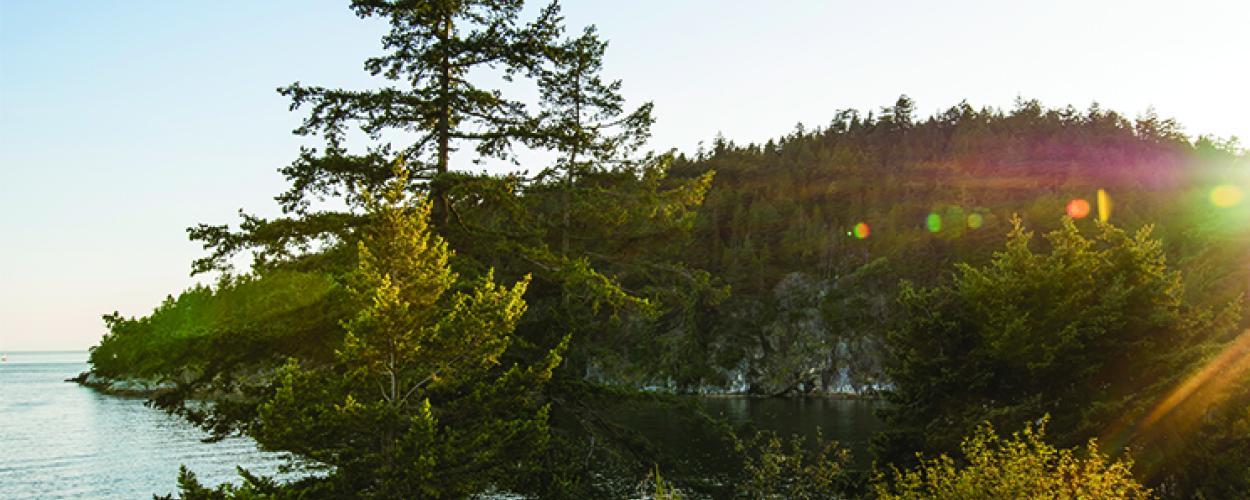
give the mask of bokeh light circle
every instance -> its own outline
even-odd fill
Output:
[[[860,222],[854,226],[852,231],[854,236],[858,239],[866,239],[870,235],[871,231],[870,227],[864,222]]]
[[[982,215],[977,213],[971,213],[967,218],[967,224],[968,228],[975,229],[980,228],[983,224],[984,220]]]
[[[942,230],[942,219],[940,215],[936,213],[930,213],[926,218],[925,225],[929,232],[936,233]]]
[[[1241,189],[1236,186],[1228,184],[1216,186],[1210,193],[1210,201],[1216,206],[1222,208],[1229,208],[1237,205],[1243,200],[1243,194]]]
[[[1067,215],[1075,219],[1080,219],[1088,216],[1091,208],[1089,202],[1083,199],[1078,198],[1070,201],[1066,207],[1066,211]]]
[[[1112,204],[1110,197],[1104,189],[1099,189],[1097,192],[1097,205],[1098,219],[1103,222],[1107,222],[1111,216]]]

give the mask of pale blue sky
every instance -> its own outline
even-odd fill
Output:
[[[0,337],[0,352],[33,349],[82,349],[105,333],[99,315],[117,310],[127,315],[145,314],[166,295],[190,286],[189,262],[202,252],[185,237],[184,228],[199,222],[233,222],[238,209],[275,214],[272,197],[285,187],[276,169],[293,159],[302,141],[288,134],[301,117],[273,89],[294,81],[331,86],[367,87],[361,60],[376,53],[383,25],[357,20],[342,1],[227,1],[223,2],[0,0]],[[625,81],[625,92],[632,101],[653,100],[658,118],[652,148],[689,150],[719,132],[739,142],[760,141],[789,132],[799,120],[811,126],[826,123],[838,108],[876,109],[908,93],[926,115],[966,98],[975,105],[1009,106],[1018,94],[1047,104],[1086,107],[1093,101],[1133,116],[1153,105],[1161,115],[1179,118],[1189,132],[1250,138],[1250,37],[1250,2],[1169,2],[1115,1],[979,2],[647,0],[616,2],[566,0],[564,8],[571,27],[595,23],[610,44],[606,71]]]

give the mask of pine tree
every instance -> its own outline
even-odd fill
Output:
[[[1031,249],[1032,236],[1017,218],[1005,248],[987,266],[960,265],[951,282],[928,288],[904,286],[899,296],[902,318],[886,336],[890,354],[887,371],[894,386],[887,394],[893,405],[882,413],[890,427],[875,443],[881,459],[907,461],[917,452],[951,452],[957,447],[956,437],[967,434],[982,421],[1007,426],[1051,414],[1059,445],[1070,446],[1117,428],[1127,431],[1111,437],[1132,444],[1141,457],[1155,452],[1150,437],[1120,422],[1138,419],[1212,343],[1234,332],[1239,311],[1235,305],[1218,312],[1187,301],[1181,273],[1168,267],[1161,242],[1151,237],[1149,226],[1131,234],[1102,222],[1092,237],[1084,235],[1070,218],[1061,228],[1046,234],[1047,251]]]
[[[558,48],[555,67],[542,71],[539,81],[543,111],[538,118],[540,131],[530,143],[562,153],[554,168],[544,174],[556,176],[563,185],[562,205],[561,254],[568,255],[571,200],[578,176],[613,163],[623,161],[649,138],[649,130],[654,121],[651,103],[646,103],[629,113],[625,112],[620,80],[605,82],[600,74],[607,42],[599,39],[595,26],[590,26],[578,37],[566,41]]]
[[[388,178],[388,163],[399,155],[420,172],[410,181],[429,181],[452,170],[452,155],[463,146],[472,146],[478,160],[488,158],[511,159],[513,143],[533,138],[533,121],[523,103],[481,83],[483,71],[491,72],[509,82],[519,75],[531,77],[546,63],[561,29],[558,3],[543,8],[531,23],[519,21],[523,0],[354,0],[351,7],[360,18],[385,18],[392,28],[381,40],[386,53],[366,60],[364,69],[393,83],[373,90],[351,90],[293,84],[278,90],[291,99],[291,109],[308,108],[309,113],[295,133],[322,137],[327,142],[323,155],[310,148],[282,171],[292,182],[292,189],[278,197],[287,212],[302,212],[315,197],[352,195],[354,185],[377,186]],[[400,137],[398,146],[385,141],[370,147],[366,155],[349,154],[345,143],[347,134],[354,126],[374,141],[387,137]],[[442,182],[427,185],[432,188],[436,214],[446,209]]]
[[[378,17],[388,20],[391,29],[381,40],[387,53],[365,60],[366,71],[393,83],[380,89],[353,90],[294,84],[277,90],[291,99],[291,110],[306,108],[309,113],[294,133],[324,138],[324,151],[304,147],[295,161],[279,170],[291,182],[288,190],[277,197],[285,216],[270,220],[245,214],[237,232],[224,225],[201,224],[187,230],[192,240],[203,242],[210,255],[193,262],[193,273],[230,269],[229,258],[245,250],[252,250],[258,267],[300,260],[310,249],[335,249],[310,264],[351,263],[351,249],[341,245],[364,220],[356,214],[333,211],[313,211],[313,203],[330,199],[346,201],[349,206],[360,207],[359,187],[375,189],[390,179],[390,164],[400,157],[417,172],[409,178],[408,190],[429,190],[437,224],[445,224],[451,203],[446,194],[455,180],[445,175],[452,172],[452,155],[461,144],[473,144],[477,160],[488,158],[510,159],[514,142],[537,140],[538,129],[523,103],[481,83],[481,72],[493,72],[506,81],[535,75],[553,58],[561,30],[558,3],[549,4],[531,22],[521,23],[522,0],[354,0],[351,8],[361,18]],[[353,127],[366,134],[372,143],[363,154],[350,152],[345,141]]]
[[[511,287],[495,285],[489,272],[484,279],[465,282],[447,264],[452,255],[444,239],[430,232],[427,222],[431,204],[420,199],[410,204],[404,191],[408,175],[399,170],[378,199],[365,191],[364,199],[372,217],[358,246],[359,266],[346,281],[357,313],[345,323],[346,337],[329,367],[291,362],[278,373],[276,392],[261,407],[251,433],[264,448],[285,451],[335,467],[327,477],[298,485],[321,494],[393,498],[464,496],[493,487],[506,487],[527,461],[542,450],[547,438],[546,407],[539,403],[540,389],[560,360],[560,346],[532,365],[503,367],[500,359],[512,340],[512,331],[525,309],[526,278]]]

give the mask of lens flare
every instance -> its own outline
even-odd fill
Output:
[[[968,228],[972,229],[976,229],[980,228],[983,224],[984,220],[982,215],[977,213],[971,213],[967,218],[967,224]]]
[[[1112,207],[1112,203],[1109,196],[1105,190],[1099,189],[1097,192],[1097,199],[1096,197],[1097,204],[1098,220],[1102,222],[1108,222],[1111,214]]]
[[[1250,373],[1250,330],[1243,333],[1224,346],[1220,352],[1203,363],[1172,387],[1170,391],[1158,399],[1145,415],[1139,415],[1135,412],[1127,413],[1102,435],[1104,441],[1121,446],[1133,439],[1152,434],[1157,435],[1164,434],[1181,437],[1197,428],[1212,409],[1229,402],[1230,389],[1243,382]]]
[[[1193,422],[1201,418],[1209,407],[1220,400],[1221,390],[1241,380],[1242,376],[1250,371],[1250,331],[1246,331],[1228,345],[1216,356],[1178,385],[1151,410],[1142,423],[1142,427],[1150,427],[1169,417],[1173,420]]]
[[[860,239],[866,239],[870,235],[871,231],[870,227],[864,222],[860,222],[854,226],[853,231],[852,231],[855,238]]]
[[[942,230],[942,220],[940,215],[936,213],[930,213],[926,218],[925,224],[929,232],[936,233]]]
[[[1241,189],[1236,186],[1228,184],[1216,186],[1210,193],[1210,201],[1216,206],[1222,208],[1227,208],[1232,207],[1238,204],[1242,201],[1243,195]]]
[[[1079,198],[1070,201],[1066,207],[1066,211],[1067,215],[1075,219],[1080,219],[1089,215],[1091,206],[1088,201]]]

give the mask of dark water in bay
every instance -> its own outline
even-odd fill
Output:
[[[825,398],[763,398],[720,396],[691,397],[690,401],[696,402],[709,417],[726,422],[742,439],[748,439],[752,431],[771,431],[787,443],[795,436],[803,438],[805,448],[812,450],[823,444],[817,438],[836,441],[851,452],[851,469],[866,470],[872,467],[868,449],[872,436],[885,428],[875,413],[884,403],[876,400]],[[724,435],[712,428],[706,420],[694,418],[685,410],[644,403],[626,403],[610,409],[610,419],[662,447],[666,452],[678,454],[692,461],[704,464],[700,469],[712,476],[737,472],[740,465],[723,442]]]
[[[701,398],[701,403],[710,415],[724,418],[736,426],[750,422],[757,429],[777,432],[782,437],[796,434],[814,442],[818,432],[826,439],[835,440],[851,451],[854,463],[859,466],[865,466],[871,463],[868,448],[871,437],[885,428],[874,413],[883,403],[877,400],[821,398]]]
[[[236,465],[262,475],[275,475],[283,461],[281,454],[260,452],[252,440],[237,437],[209,445],[200,441],[206,434],[178,418],[145,406],[143,399],[111,396],[63,380],[88,369],[85,352],[55,353],[9,353],[7,362],[0,363],[0,498],[151,498],[152,493],[166,494],[174,492],[179,465],[187,465],[206,485],[237,481]],[[751,422],[756,428],[812,437],[819,427],[826,438],[835,439],[853,451],[857,466],[867,464],[866,450],[869,437],[881,428],[873,412],[880,404],[872,401],[828,399],[764,399],[709,397],[696,399],[710,415],[724,418],[735,427]],[[668,442],[697,460],[712,464],[724,458],[716,448],[700,441],[689,425],[703,425],[675,419],[663,409],[635,406],[616,415],[633,429]]]

